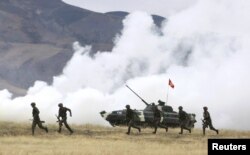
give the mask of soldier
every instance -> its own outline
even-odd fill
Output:
[[[156,130],[152,133],[155,134],[156,134],[157,130],[157,128],[158,126],[166,129],[166,133],[168,131],[168,127],[165,126],[160,124],[161,118],[161,112],[158,108],[153,102],[152,105],[152,109],[154,114],[154,118],[153,122],[155,129]]]
[[[69,111],[70,115],[71,118],[72,116],[71,110],[65,107],[64,108],[62,103],[60,103],[58,104],[59,108],[59,112],[58,116],[59,124],[59,128],[58,132],[61,133],[61,128],[63,124],[64,124],[66,128],[70,131],[70,134],[73,134],[73,132],[71,128],[69,126],[67,122],[67,111]],[[61,120],[60,118],[61,116]]]
[[[129,132],[125,133],[129,135],[130,133],[131,127],[138,129],[139,132],[141,132],[141,131],[140,127],[138,127],[136,126],[134,121],[135,121],[136,114],[135,113],[132,109],[131,110],[129,105],[126,105],[126,110],[127,108],[126,113],[126,119],[128,123],[128,131]]]
[[[166,103],[160,100],[158,100],[158,104],[161,106],[164,106],[165,104]]]
[[[39,115],[40,112],[39,112],[38,108],[37,108],[35,103],[33,102],[32,101],[31,105],[33,109],[32,113],[33,117],[32,128],[32,135],[34,135],[34,132],[37,124],[39,128],[42,129],[44,129],[48,134],[48,128],[43,126],[42,123],[44,123],[44,121],[41,121]]]
[[[214,128],[212,124],[212,120],[211,119],[209,111],[208,113],[208,109],[205,105],[205,107],[203,107],[204,113],[203,111],[203,115],[204,119],[202,120],[203,122],[203,135],[205,135],[205,130],[208,126],[210,129],[211,130],[212,130],[216,132],[218,134],[219,134],[219,130]]]
[[[188,132],[191,133],[191,129],[187,127],[188,122],[189,123],[188,115],[184,110],[183,112],[183,107],[181,106],[179,106],[179,119],[181,130],[182,131],[178,134],[183,134],[183,129],[190,131]]]

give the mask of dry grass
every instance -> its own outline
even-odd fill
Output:
[[[56,133],[57,125],[49,125],[49,133],[47,134],[43,131],[37,128],[35,136],[31,136],[30,125],[25,123],[20,124],[7,122],[0,122],[0,155],[76,155],[80,154],[87,155],[111,155],[115,154],[124,155],[136,155],[140,154],[147,155],[157,154],[180,155],[203,155],[207,154],[207,138],[250,138],[250,131],[239,131],[221,130],[219,135],[215,135],[213,131],[208,131],[206,136],[202,136],[201,130],[195,129],[192,134],[186,133],[183,135],[178,135],[179,129],[170,129],[167,134],[163,129],[159,129],[156,135],[152,134],[153,129],[143,129],[140,135],[136,130],[132,130],[131,136],[126,135],[127,128],[122,128],[118,127],[114,128],[95,126],[90,125],[78,126],[75,125],[71,127],[76,131],[73,135],[69,135],[67,130],[64,129],[62,134]]]

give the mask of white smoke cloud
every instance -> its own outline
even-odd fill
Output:
[[[209,108],[215,127],[221,128],[242,129],[250,130],[250,126],[247,121],[249,114],[249,109],[250,75],[248,68],[250,64],[249,43],[250,39],[249,35],[250,19],[248,19],[250,2],[241,0],[237,1],[231,0],[203,0],[187,10],[171,16],[161,29],[157,28],[148,14],[141,12],[135,12],[129,15],[124,21],[124,29],[121,35],[117,37],[115,46],[112,52],[99,52],[93,56],[89,56],[91,47],[87,46],[83,47],[75,42],[73,46],[76,52],[63,70],[63,74],[54,78],[52,86],[38,80],[34,86],[29,89],[26,96],[11,99],[11,94],[6,90],[0,91],[0,119],[22,121],[32,117],[30,103],[35,101],[41,112],[41,118],[52,123],[56,120],[54,116],[58,109],[57,104],[62,101],[66,107],[72,108],[73,116],[68,122],[82,124],[89,123],[106,125],[107,123],[98,115],[101,110],[112,110],[123,109],[126,104],[130,104],[133,108],[140,109],[144,108],[144,104],[125,87],[125,82],[129,85],[149,103],[167,99],[168,79],[171,78],[176,87],[169,90],[168,103],[176,110],[179,105],[183,106],[185,111],[197,114],[198,126],[201,126],[202,108],[205,104]]]

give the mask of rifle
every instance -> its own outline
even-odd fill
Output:
[[[205,119],[201,119],[202,121],[202,126],[203,128],[207,128],[208,126],[208,125]]]
[[[40,121],[40,123],[45,123],[45,121]],[[33,119],[28,119],[31,121],[33,121]]]
[[[59,124],[59,126],[63,126],[62,121],[58,115],[55,115],[57,119],[56,123],[57,121]]]
[[[143,101],[146,105],[146,106],[150,105],[144,100],[135,92],[127,85],[126,86],[127,88],[131,90],[134,94],[142,100],[142,103]]]

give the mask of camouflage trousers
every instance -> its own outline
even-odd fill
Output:
[[[189,123],[189,120],[187,119],[183,120],[180,120],[180,127],[181,129],[180,134],[184,133],[183,132],[183,129],[188,130],[191,134],[191,128],[188,127]]]
[[[153,124],[155,128],[155,131],[152,133],[156,133],[157,131],[158,126],[159,127],[167,129],[165,130],[168,131],[168,127],[164,125],[162,125],[160,121],[161,121],[161,118],[159,117],[155,117],[153,121]]]
[[[205,135],[205,129],[209,127],[211,131],[212,130],[214,131],[217,132],[218,135],[218,130],[214,128],[213,123],[212,125],[212,121],[206,120],[203,122],[203,135]]]
[[[189,120],[187,119],[183,120],[180,120],[180,127],[184,128],[188,128],[189,122]]]
[[[135,121],[132,119],[130,120],[128,120],[128,130],[127,134],[130,134],[131,128],[131,127],[134,128],[138,129],[140,133],[140,127],[139,127],[135,125]]]
[[[38,124],[38,126],[39,128],[45,130],[47,132],[48,132],[48,128],[43,126],[41,121],[39,117],[37,117],[33,119],[32,126],[32,135],[34,135],[35,129]]]
[[[62,118],[59,122],[59,127],[58,132],[61,133],[61,129],[63,125],[64,124],[66,128],[71,132],[69,133],[73,133],[72,129],[70,127],[67,122],[67,117],[62,117]]]

